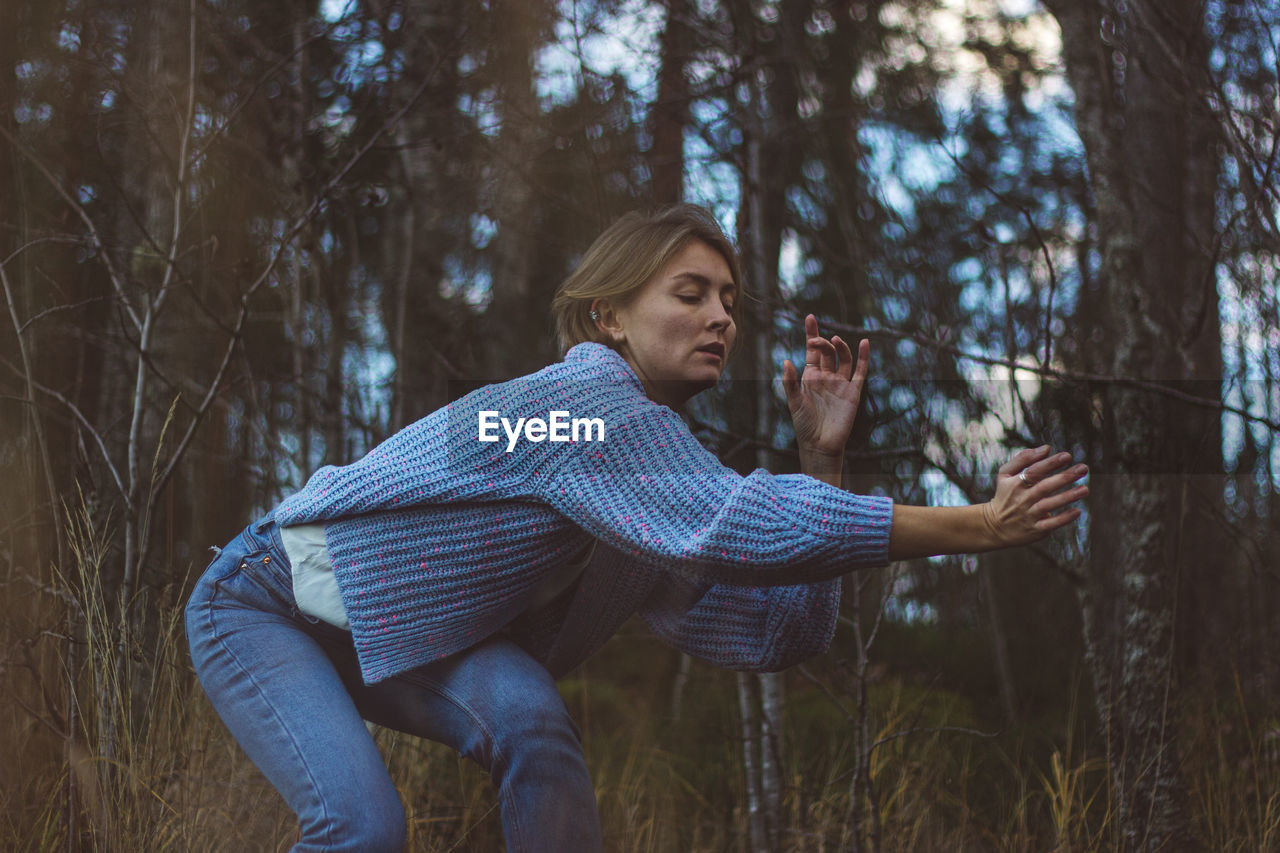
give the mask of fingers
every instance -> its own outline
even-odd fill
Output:
[[[1055,492],[1076,482],[1088,474],[1087,465],[1079,464],[1066,469],[1061,472],[1045,478],[1037,484],[1037,489],[1047,493]],[[1087,488],[1082,485],[1076,488]]]
[[[997,498],[1010,514],[1008,518],[1015,529],[1020,526],[1029,533],[1034,530],[1032,541],[1074,522],[1082,516],[1082,508],[1069,506],[1087,497],[1089,488],[1077,482],[1089,473],[1085,464],[1073,464],[1071,454],[1067,452],[1053,453],[1049,445],[1017,451],[998,471]],[[1020,516],[1021,522],[1013,521]]]
[[[832,342],[820,337],[810,337],[806,343],[806,367],[815,367],[828,372],[835,372],[837,364],[837,349]]]
[[[1082,477],[1088,472],[1087,466],[1081,464],[1057,474],[1053,473],[1069,464],[1072,458],[1071,453],[1065,452],[1049,455],[1050,445],[1044,445],[1038,448],[1026,449],[1018,452],[999,468],[997,473],[1006,477],[1024,474],[1028,485],[1033,487],[1048,482],[1048,486],[1040,491],[1051,491]]]
[[[1026,492],[1025,499],[1033,501],[1027,510],[1037,519],[1033,525],[1034,529],[1046,535],[1077,520],[1082,515],[1082,509],[1068,506],[1087,497],[1089,490],[1087,485],[1071,485],[1088,474],[1087,465],[1081,464],[1063,468],[1071,462],[1070,453],[1060,453],[1033,464],[1024,469],[1033,484]],[[1038,476],[1043,472],[1049,472],[1042,476]]]
[[[1071,463],[1071,453],[1062,452],[1028,466],[1025,470],[1027,479],[1038,494],[1053,492],[1079,479],[1088,473],[1087,465],[1080,464],[1062,470]]]
[[[1017,474],[1039,459],[1044,457],[1050,449],[1050,445],[1044,445],[1038,448],[1026,449],[1018,452],[1007,462],[998,469],[998,473],[1005,476],[1011,476]],[[1028,472],[1028,477],[1032,476]]]
[[[869,340],[864,340],[859,343],[858,356],[855,360],[854,354],[847,342],[837,335],[828,340],[821,336],[815,315],[811,314],[805,316],[806,350],[805,362],[807,367],[816,367],[828,372],[835,372],[847,381],[852,381],[861,367],[861,376],[865,379],[867,371],[865,362],[869,361]]]
[[[1089,487],[1081,485],[1044,497],[1032,505],[1031,510],[1034,514],[1042,515],[1056,511],[1087,496]]]
[[[789,359],[785,359],[783,366],[783,387],[789,403],[800,390],[800,380],[793,362]]]
[[[870,343],[869,339],[862,339],[859,343],[856,367],[853,372],[852,381],[856,382],[860,386],[865,383],[869,368],[870,354]]]
[[[1055,515],[1050,515],[1036,522],[1034,526],[1036,530],[1040,531],[1046,534],[1069,524],[1077,520],[1083,512],[1078,508],[1074,508],[1065,512]]]
[[[833,336],[832,341],[836,349],[837,361],[837,371],[840,376],[847,381],[852,379],[854,367],[854,362],[853,355],[848,345],[843,339],[838,336]]]

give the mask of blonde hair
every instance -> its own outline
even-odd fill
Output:
[[[724,257],[738,291],[729,312],[736,326],[741,327],[743,298],[740,267],[736,250],[707,209],[691,204],[676,204],[648,212],[632,212],[621,217],[596,238],[575,270],[558,287],[552,302],[551,311],[562,352],[581,342],[612,343],[589,316],[592,302],[600,297],[623,301],[629,299],[666,264],[694,240],[702,240]]]

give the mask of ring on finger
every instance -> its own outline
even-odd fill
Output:
[[[1018,477],[1024,485],[1030,486],[1034,485],[1034,481],[1027,477],[1026,470],[1018,472]]]

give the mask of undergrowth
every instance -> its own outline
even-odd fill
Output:
[[[146,629],[122,638],[99,574],[110,541],[82,513],[68,516],[73,569],[6,601],[7,678],[0,750],[0,850],[205,851],[287,850],[298,836],[293,816],[225,731],[194,679],[181,622],[183,589],[166,589],[137,610],[146,614]],[[877,839],[885,851],[1085,851],[1118,849],[1114,798],[1102,744],[1086,742],[1086,722],[1074,703],[1055,720],[1002,729],[983,720],[970,698],[903,677],[885,677],[870,686],[867,708],[875,745],[869,762],[874,800],[859,800],[859,833],[852,830],[850,792],[858,749],[848,717],[851,699],[794,675],[788,682],[783,849],[793,851],[873,850]],[[746,822],[733,674],[698,666],[685,689],[679,720],[670,715],[675,656],[632,625],[560,687],[580,726],[610,851],[744,851]],[[1221,851],[1280,850],[1280,722],[1273,709],[1252,708],[1240,692],[1184,703],[1181,730],[1189,805],[1205,848]],[[497,801],[486,775],[448,748],[386,730],[374,731],[405,805],[412,851],[494,851],[502,848]]]

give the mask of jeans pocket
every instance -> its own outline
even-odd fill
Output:
[[[292,585],[283,561],[272,548],[242,556],[239,567],[240,571],[277,597],[286,598],[292,605]]]
[[[216,549],[216,554],[207,565],[201,577],[215,584],[219,584],[233,576],[241,570],[241,564],[244,558],[242,554],[236,553],[236,549],[229,546],[224,548]]]

